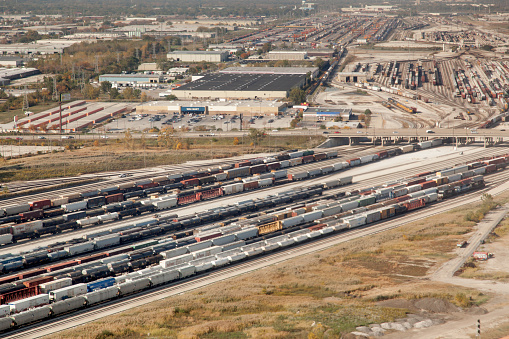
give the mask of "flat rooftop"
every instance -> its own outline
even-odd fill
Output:
[[[227,73],[234,74],[232,73],[243,74],[303,74],[307,74],[308,72],[312,74],[317,71],[318,71],[318,67],[230,67],[220,71],[220,73]]]
[[[232,74],[216,73],[207,75],[200,79],[189,83],[173,90],[174,92],[195,90],[210,91],[286,91],[301,84],[306,75],[298,74]]]

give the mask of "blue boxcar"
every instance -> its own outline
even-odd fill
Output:
[[[87,284],[87,292],[90,292],[106,288],[114,285],[115,283],[115,279],[113,278],[106,278],[93,282]]]

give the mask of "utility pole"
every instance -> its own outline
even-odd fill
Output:
[[[27,87],[25,84],[24,88],[23,99],[23,109],[22,107],[23,112],[27,112],[29,108],[28,95],[27,91]]]
[[[98,62],[99,56],[97,55],[95,55],[95,72],[98,73],[99,71]]]
[[[56,77],[54,77],[53,80],[53,100],[57,100],[58,98],[58,93],[56,83]]]

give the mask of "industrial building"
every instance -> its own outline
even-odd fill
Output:
[[[350,82],[354,83],[361,82],[365,82],[369,79],[371,78],[368,72],[341,72],[337,75],[339,82]]]
[[[107,81],[111,83],[116,87],[142,87],[145,85],[156,84],[161,83],[164,79],[162,75],[156,74],[105,74],[99,76],[99,82]]]
[[[229,55],[229,51],[222,50],[220,51],[176,51],[168,53],[167,56],[168,59],[176,61],[189,62],[211,62],[215,63],[224,62],[228,60]]]
[[[308,56],[307,51],[269,51],[267,54],[267,59],[274,60],[304,60],[308,58]]]
[[[277,115],[286,105],[286,103],[276,101],[260,100],[220,100],[218,101],[157,101],[145,103],[136,107],[137,114],[187,114],[191,113],[198,114],[211,114],[234,115],[238,115],[242,114],[247,117],[258,115]]]
[[[8,44],[4,44],[0,45],[0,54],[5,55],[22,54],[38,54],[42,55],[53,54],[59,54],[63,53],[64,49],[74,44],[84,42],[77,40],[63,40],[52,39],[48,40],[40,40],[34,43],[26,43]]]
[[[352,108],[334,108],[312,107],[308,107],[303,113],[303,119],[311,121],[332,121],[339,118],[343,121],[348,121],[352,116]]]
[[[3,67],[19,67],[23,65],[23,58],[17,57],[5,56],[1,56],[0,59],[0,66]]]
[[[39,70],[35,68],[0,68],[0,86],[5,86],[10,84],[11,80],[15,80],[17,79],[24,78],[35,75],[40,74]]]
[[[315,67],[230,67],[220,71],[220,73],[231,74],[290,74],[307,75],[308,73],[311,75],[311,79],[314,79],[319,73],[319,68]]]
[[[287,97],[291,89],[295,87],[300,87],[304,85],[306,81],[306,76],[301,74],[233,74],[216,73],[212,74],[208,74],[197,80],[184,85],[173,90],[172,93],[182,100],[197,98],[204,98],[211,99],[220,98],[255,99],[259,98],[264,99],[278,99]]]

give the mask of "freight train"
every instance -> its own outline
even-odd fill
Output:
[[[229,235],[224,235],[205,240],[205,235],[195,237],[201,242],[182,248],[175,248],[157,253],[158,265],[115,277],[107,277],[92,283],[80,283],[69,285],[73,280],[65,277],[38,285],[35,290],[41,289],[49,293],[40,293],[31,297],[15,301],[0,307],[0,330],[5,331],[107,301],[119,298],[157,286],[248,259],[348,229],[359,227],[405,213],[425,206],[438,200],[440,190],[444,185],[429,188],[431,182],[436,184],[446,178],[463,174],[468,172],[468,166],[449,169],[449,177],[442,173],[437,173],[427,178],[425,174],[417,176],[411,181],[404,181],[406,189],[418,185],[422,190],[418,197],[402,199],[396,203],[391,199],[382,204],[369,205],[375,201],[365,197],[352,204],[356,198],[331,206],[305,206],[311,212],[301,213],[302,208],[295,207],[290,215],[286,210],[272,216],[283,218],[274,222],[282,228],[294,228],[300,224],[306,226],[296,231],[292,231],[262,240],[254,238],[268,228],[266,224],[255,227],[245,228],[239,232]],[[454,194],[459,194],[471,189],[482,187],[484,183],[482,176],[478,181],[468,178],[450,182],[455,185]],[[353,212],[359,204],[372,207],[357,213]],[[385,189],[393,193],[400,189],[394,185]],[[377,196],[381,197],[388,192],[379,191]],[[415,185],[413,182],[434,178]],[[88,268],[88,271],[98,272],[98,268]],[[154,257],[154,249],[146,252]],[[348,211],[341,213],[336,213],[344,209]],[[109,263],[108,269],[114,266]]]

